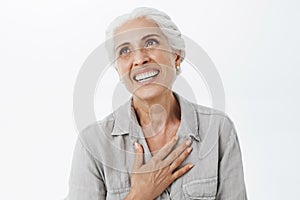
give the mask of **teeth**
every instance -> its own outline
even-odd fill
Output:
[[[142,73],[137,75],[136,77],[135,75],[135,80],[140,81],[138,82],[142,82],[146,81],[155,76],[160,72],[158,71],[150,71],[148,72]]]

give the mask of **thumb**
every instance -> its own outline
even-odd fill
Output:
[[[143,164],[143,155],[144,151],[142,145],[137,142],[134,143],[135,155],[133,169],[134,170],[136,170],[140,168]]]

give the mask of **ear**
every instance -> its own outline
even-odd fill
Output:
[[[177,50],[175,53],[175,57],[176,55],[175,60],[175,66],[180,66],[181,62],[181,50]]]

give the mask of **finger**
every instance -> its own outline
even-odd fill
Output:
[[[187,164],[173,173],[172,176],[173,181],[180,177],[186,173],[192,168],[194,167],[194,164],[188,163],[190,164]]]
[[[134,145],[135,151],[135,155],[133,167],[133,171],[139,169],[143,164],[143,159],[144,155],[143,157],[144,151],[142,145],[137,142],[135,142]]]
[[[192,147],[190,147],[188,148],[180,154],[180,156],[174,160],[170,166],[171,171],[174,171],[177,167],[181,165],[181,163],[185,160],[192,150]]]
[[[163,160],[171,151],[174,146],[177,142],[178,141],[178,137],[176,134],[176,136],[172,138],[172,140],[163,146],[157,153],[154,157],[159,160]]]
[[[166,157],[163,162],[163,166],[168,166],[183,153],[186,148],[190,146],[192,141],[190,140],[192,139],[189,139],[187,140],[186,141],[182,143]]]

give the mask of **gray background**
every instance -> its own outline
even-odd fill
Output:
[[[226,97],[226,111],[233,120],[237,128],[242,149],[246,183],[249,199],[261,200],[270,199],[295,199],[299,194],[300,178],[298,170],[300,169],[299,153],[299,100],[300,71],[299,40],[300,31],[299,24],[299,1],[294,0],[278,1],[261,0],[195,1],[137,1],[120,1],[46,0],[5,0],[0,2],[0,55],[0,131],[1,135],[0,146],[0,189],[0,199],[18,199],[45,200],[62,199],[66,195],[68,188],[68,179],[76,134],[72,111],[73,91],[76,78],[82,64],[90,53],[104,41],[104,31],[108,24],[115,16],[128,11],[137,6],[146,5],[155,7],[168,13],[178,25],[183,34],[193,39],[205,50],[215,64],[223,81]],[[198,102],[207,105],[211,103],[204,85],[199,89],[194,88]],[[102,110],[97,99],[100,93],[106,91],[98,91],[95,97],[97,115],[101,117],[111,110]],[[184,76],[190,77],[187,66]]]

